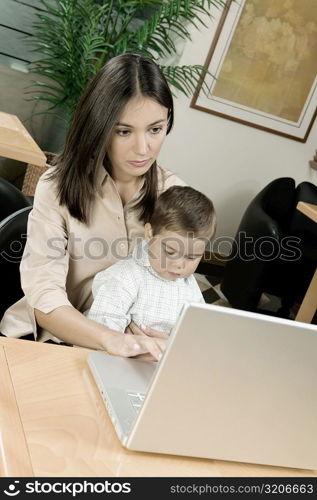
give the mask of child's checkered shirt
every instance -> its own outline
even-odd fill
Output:
[[[94,301],[87,315],[91,319],[103,324],[112,329],[123,332],[132,320],[139,326],[143,325],[169,334],[177,319],[184,303],[189,302],[205,302],[194,276],[169,280],[159,276],[153,269],[149,262],[147,241],[143,240],[134,248],[133,253],[95,276],[92,287]]]

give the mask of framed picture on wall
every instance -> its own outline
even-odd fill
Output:
[[[317,107],[317,0],[227,0],[226,7],[215,12],[216,29],[205,64],[209,71],[203,75],[190,105],[193,108],[302,142],[306,141],[316,115]]]

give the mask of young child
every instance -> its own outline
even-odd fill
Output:
[[[145,238],[136,244],[131,255],[121,260],[95,276],[92,287],[94,301],[88,313],[89,318],[123,333],[131,321],[140,327],[145,326],[169,334],[174,325],[185,302],[204,302],[200,289],[193,275],[204,253],[206,244],[213,237],[215,230],[215,214],[213,204],[204,194],[190,187],[173,186],[161,194],[157,199],[152,217],[145,225]]]

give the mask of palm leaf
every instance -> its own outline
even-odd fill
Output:
[[[129,51],[137,51],[142,52],[144,48],[147,54],[153,50],[155,58],[160,58],[172,54],[174,50],[174,45],[171,36],[171,32],[183,39],[191,39],[187,25],[192,24],[206,26],[203,17],[210,14],[210,10],[212,6],[219,7],[224,5],[224,0],[169,0],[163,3],[155,11],[150,19],[145,21],[141,27],[135,32],[123,34],[117,44],[116,49],[117,54],[124,52],[129,48]],[[155,37],[159,37],[166,42],[158,46],[155,41]]]
[[[92,77],[108,59],[122,53],[131,52],[142,54],[152,58],[159,64],[162,57],[174,55],[176,51],[175,39],[190,40],[190,26],[198,27],[205,25],[205,16],[211,16],[211,8],[223,7],[225,0],[38,0],[43,8],[38,14],[34,26],[33,49],[38,59],[32,63],[30,70],[41,77],[42,81],[35,80],[30,92],[35,94],[33,100],[47,101],[50,110],[63,109],[62,115],[67,114],[70,120],[82,92]],[[201,65],[192,66],[161,66],[172,89],[182,92],[188,96],[193,93],[200,81],[202,72],[207,71]]]
[[[208,72],[207,68],[201,65],[183,66],[161,66],[160,67],[166,78],[171,87],[175,87],[187,96],[191,96],[200,83],[202,89],[205,94],[208,94],[209,88],[202,76]]]

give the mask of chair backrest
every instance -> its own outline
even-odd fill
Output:
[[[253,237],[258,231],[259,236],[274,236],[277,230],[283,230],[289,226],[290,220],[294,209],[295,199],[295,183],[294,179],[287,177],[281,177],[273,180],[260,191],[252,200],[246,210],[237,232],[242,231],[251,232]]]
[[[308,234],[317,235],[317,227],[316,223],[304,214],[297,210],[294,210],[292,216],[290,224],[290,231],[294,233],[299,233],[303,235]],[[295,206],[300,201],[309,203],[317,205],[317,186],[312,183],[306,181],[299,184],[296,189]],[[316,243],[316,251],[317,249],[317,241]]]
[[[5,179],[0,177],[0,221],[1,221],[13,213],[23,208],[30,206],[31,204],[29,201],[19,189]]]
[[[29,214],[33,206],[27,206],[11,214],[7,218],[0,222],[0,274],[1,278],[0,297],[0,320],[6,309],[23,296],[23,292],[21,288],[19,267],[26,241],[27,231],[27,223]]]
[[[288,177],[281,177],[283,178],[278,178],[269,183],[259,194],[262,198],[262,208],[274,221],[278,223],[282,230],[286,230],[288,229],[295,205],[295,193],[296,195],[295,179]]]
[[[249,310],[256,310],[257,305],[264,290],[264,284],[268,277],[268,270],[271,266],[271,259],[279,254],[279,242],[284,235],[286,229],[289,224],[295,201],[295,180],[288,177],[274,179],[257,194],[250,203],[243,216],[236,234],[231,254],[228,259],[220,289],[233,307]],[[261,255],[270,256],[269,258],[262,258]],[[274,255],[269,253],[273,251]]]

